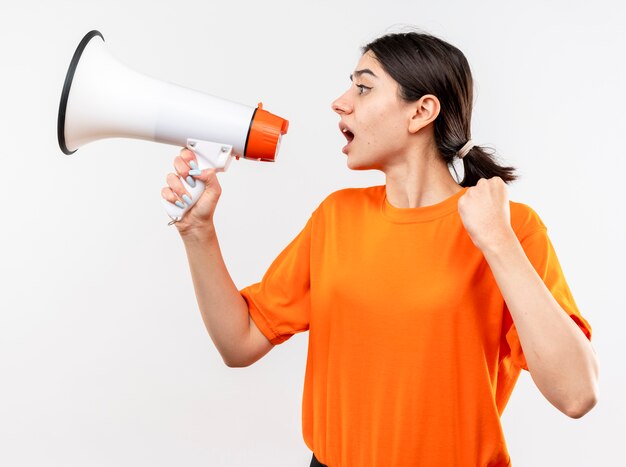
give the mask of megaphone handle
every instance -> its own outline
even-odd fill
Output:
[[[232,145],[218,143],[194,139],[187,139],[187,148],[191,150],[196,156],[199,170],[213,168],[218,172],[222,172],[226,171],[232,160]],[[189,209],[196,203],[204,191],[205,185],[202,181],[196,180],[195,186],[191,187],[182,177],[179,177],[184,187],[191,197],[191,203],[182,208],[164,199],[161,200],[168,215],[172,220],[172,223],[181,220]]]

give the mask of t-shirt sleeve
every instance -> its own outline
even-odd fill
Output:
[[[310,306],[310,257],[312,222],[313,215],[305,226],[284,250],[274,260],[260,282],[247,286],[239,291],[248,304],[250,316],[260,330],[268,339],[274,345],[282,343],[291,337],[295,333],[309,330]]]
[[[562,270],[553,245],[548,235],[544,225],[523,238],[520,243],[534,268],[561,307],[574,321],[590,341],[592,331],[591,326],[581,314],[575,302]],[[519,367],[528,371],[528,367],[515,325],[512,321],[509,311],[505,303],[505,318],[510,324],[506,333],[506,340],[510,349],[512,362]]]

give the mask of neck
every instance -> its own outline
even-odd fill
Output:
[[[437,204],[463,189],[456,181],[450,172],[446,163],[441,160],[437,153],[432,151],[422,153],[419,157],[408,157],[388,167],[383,170],[386,176],[386,193],[388,202],[395,207],[402,208],[415,208]]]

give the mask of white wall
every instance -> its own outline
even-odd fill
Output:
[[[544,220],[580,310],[593,326],[593,342],[601,364],[600,401],[582,420],[569,419],[546,401],[524,371],[502,420],[515,467],[617,465],[626,428],[624,357],[623,345],[626,211],[623,199],[625,111],[624,8],[621,2],[468,2],[295,2],[272,0],[255,2],[180,0],[173,2],[129,1],[91,2],[72,0],[39,3],[25,0],[0,5],[0,68],[1,196],[5,211],[0,222],[0,466],[308,466],[310,454],[302,439],[300,413],[308,333],[298,334],[247,369],[226,368],[206,331],[196,304],[183,246],[160,205],[160,190],[180,148],[134,140],[104,140],[87,145],[72,156],[63,156],[56,142],[56,120],[60,94],[69,61],[81,37],[91,29],[100,29],[113,56],[141,72],[252,106],[261,100],[267,109],[291,121],[276,164],[237,161],[219,178],[224,191],[215,217],[223,253],[235,283],[241,287],[259,280],[272,260],[305,223],[312,210],[334,189],[384,183],[382,173],[349,171],[340,149],[344,143],[329,103],[349,85],[348,76],[358,61],[359,47],[397,24],[415,25],[454,44],[468,56],[477,87],[472,132],[473,140],[496,147],[505,163],[518,167],[522,179],[509,187],[509,198],[532,206]]]

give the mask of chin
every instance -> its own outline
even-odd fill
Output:
[[[348,157],[347,163],[347,167],[352,170],[366,170],[370,167],[367,167],[362,164],[361,164],[354,162],[349,158]]]
[[[347,156],[347,167],[352,170],[369,170],[378,169],[377,165],[370,161],[359,160],[354,154]]]

